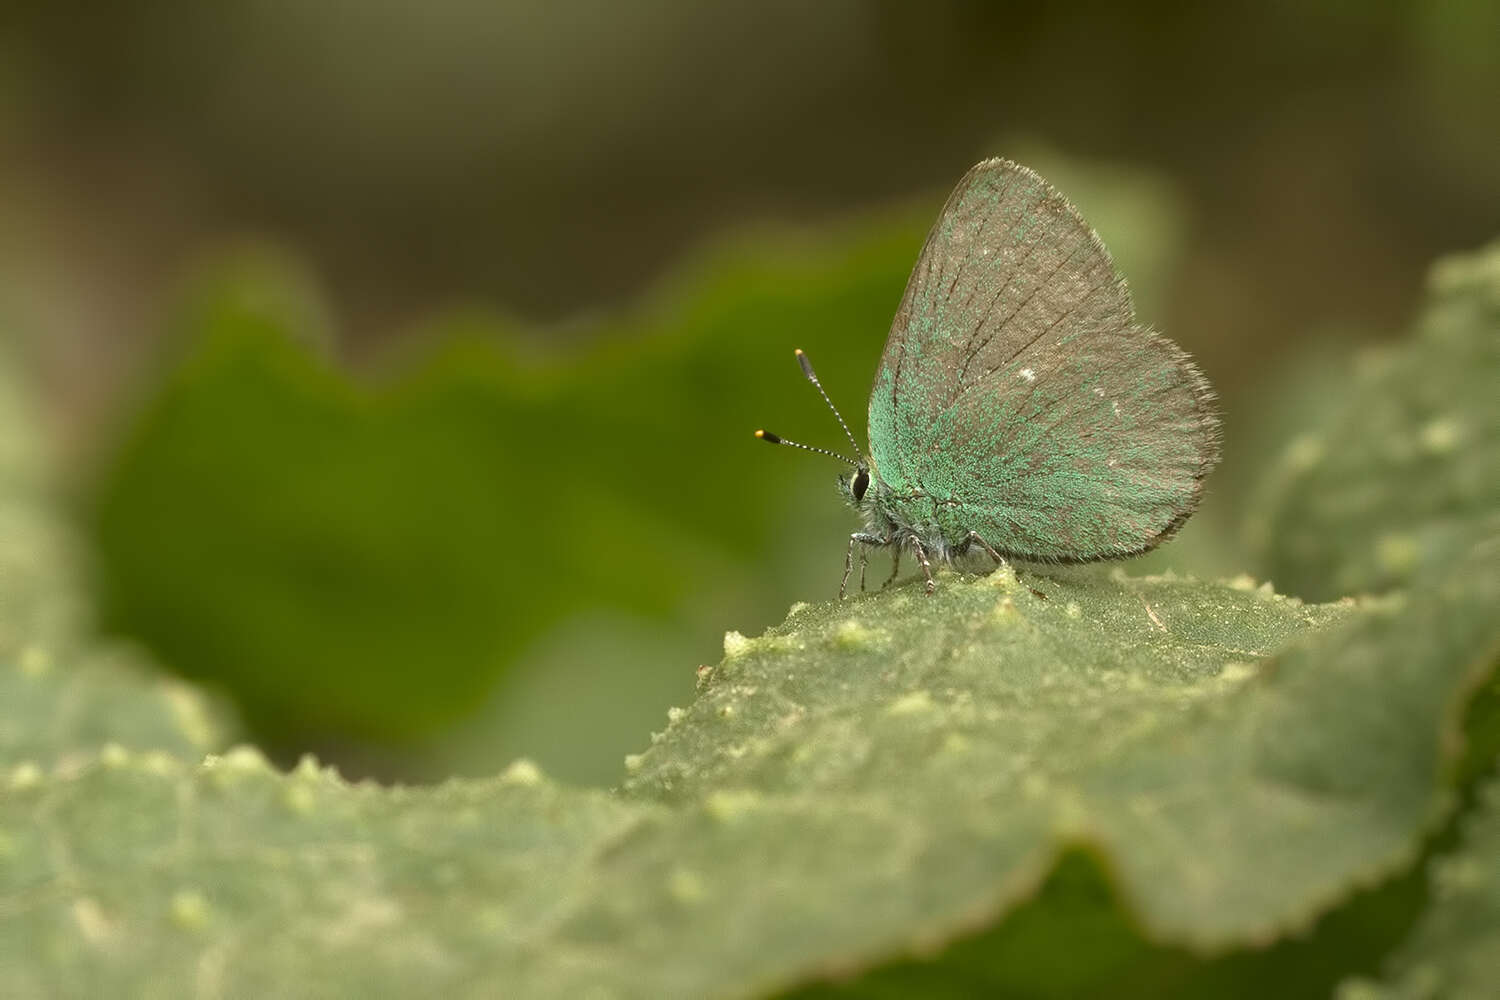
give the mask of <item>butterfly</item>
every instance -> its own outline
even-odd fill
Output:
[[[1056,189],[1027,167],[999,158],[980,162],[964,176],[946,202],[916,261],[892,325],[869,399],[869,453],[860,447],[801,349],[795,352],[803,371],[832,410],[854,449],[855,459],[758,430],[759,439],[828,455],[850,464],[853,472],[839,477],[839,492],[866,525],[850,535],[839,596],[844,597],[858,548],[863,589],[868,548],[892,548],[894,581],[904,550],[916,556],[933,594],[932,565],[981,551],[1000,562],[1078,563],[1138,556],[1172,536],[1194,511],[1221,451],[1213,389],[1183,350],[1136,321],[1128,287],[1096,233]]]

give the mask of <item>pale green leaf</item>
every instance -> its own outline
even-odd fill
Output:
[[[1499,241],[1478,252],[1439,260],[1429,274],[1429,300],[1415,336],[1398,346],[1367,351],[1357,364],[1352,387],[1330,385],[1329,393],[1350,395],[1339,415],[1326,426],[1310,428],[1289,443],[1278,467],[1273,470],[1248,530],[1249,542],[1261,552],[1269,574],[1281,590],[1313,599],[1380,590],[1410,582],[1425,568],[1441,565],[1449,547],[1500,507],[1500,250]]]
[[[1473,554],[1452,583],[1363,607],[1305,606],[1255,587],[1104,575],[1071,580],[1028,577],[1044,600],[1006,573],[976,581],[945,574],[932,600],[912,589],[800,610],[760,639],[728,638],[726,658],[645,754],[619,797],[556,788],[523,764],[498,781],[391,790],[349,785],[309,768],[281,777],[246,750],[199,767],[116,751],[89,767],[36,774],[0,802],[7,843],[0,907],[25,944],[11,964],[41,989],[57,979],[70,993],[112,984],[125,992],[314,995],[325,991],[550,996],[744,996],[933,947],[1002,916],[1035,889],[1067,844],[1094,844],[1151,937],[1208,949],[1266,941],[1301,926],[1366,882],[1409,863],[1425,829],[1443,816],[1462,695],[1491,664],[1500,581],[1493,546]]]

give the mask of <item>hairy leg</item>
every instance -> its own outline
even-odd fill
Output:
[[[930,596],[935,590],[935,583],[926,551],[919,540],[913,537],[912,542],[913,547],[922,566],[926,579],[925,593]]]
[[[971,530],[966,537],[964,544],[965,550],[970,544],[977,543],[993,558],[997,566],[1005,562],[1002,556],[987,542],[976,532]]]
[[[856,544],[863,546],[889,546],[893,539],[884,538],[863,532],[856,532],[851,534],[847,551],[844,571],[840,586],[839,597],[841,601],[845,596],[848,579],[852,573],[854,549]],[[863,590],[864,563],[866,556],[862,548],[861,553],[862,566],[861,573]]]

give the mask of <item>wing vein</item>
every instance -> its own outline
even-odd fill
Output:
[[[950,404],[963,389],[969,365],[994,339],[1052,280],[1071,261],[1083,244],[1079,243],[1054,269],[1042,282],[998,324],[994,332],[969,354],[961,367],[949,399]],[[1026,343],[1016,350],[1000,367],[1012,361],[1044,335],[1046,330],[1039,332]],[[991,306],[998,301],[998,293]],[[982,318],[979,325],[983,325]]]

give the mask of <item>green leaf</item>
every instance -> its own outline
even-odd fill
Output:
[[[49,471],[37,420],[9,357],[0,357],[0,707],[0,787],[24,786],[52,770],[79,766],[108,742],[115,749],[153,750],[193,758],[224,745],[233,730],[226,711],[183,683],[162,678],[134,649],[118,644],[100,645],[87,635],[89,614],[80,592],[78,542],[55,509],[46,485]]]
[[[565,792],[539,782],[523,767],[499,779],[412,791],[350,785],[308,764],[287,775],[274,772],[257,752],[243,747],[194,767],[162,755],[137,755],[116,749],[73,776],[49,776],[6,791],[0,805],[0,952],[8,996],[274,996],[435,995],[462,986],[475,996],[535,981],[538,971],[555,976],[571,962],[589,967],[591,946],[558,950],[538,969],[536,945],[555,938],[571,901],[588,892],[589,863],[650,818],[650,811],[613,802],[602,793]]]
[[[134,651],[117,647],[83,648],[74,644],[42,641],[26,644],[17,655],[0,657],[0,702],[6,706],[0,721],[0,788],[8,778],[19,787],[53,769],[81,766],[103,748],[152,750],[190,760],[223,746],[233,733],[227,710],[188,685],[162,676]]]
[[[1260,552],[1268,574],[1285,590],[1314,600],[1386,589],[1412,581],[1423,569],[1439,565],[1454,541],[1467,536],[1500,506],[1500,289],[1499,241],[1476,253],[1445,258],[1431,269],[1429,303],[1412,341],[1366,354],[1355,372],[1356,383],[1339,419],[1307,431],[1289,443],[1278,469],[1273,470],[1248,531],[1250,544]]]
[[[1500,577],[1493,544],[1459,564],[1463,581],[1364,606],[1305,606],[1258,588],[1127,577],[1029,578],[1044,600],[1006,573],[975,581],[945,574],[933,600],[913,589],[796,610],[785,625],[756,640],[733,637],[697,699],[641,757],[620,797],[556,788],[523,763],[500,780],[392,790],[347,785],[309,766],[282,777],[246,750],[195,768],[117,752],[86,768],[36,776],[0,802],[0,826],[10,839],[0,904],[44,964],[17,956],[35,981],[63,972],[81,992],[104,982],[131,993],[199,981],[288,996],[337,987],[575,997],[597,989],[643,996],[747,995],[929,949],[1002,917],[1037,889],[1062,850],[1083,843],[1098,853],[1148,937],[1200,950],[1266,943],[1307,923],[1361,885],[1410,863],[1423,832],[1443,816],[1463,694],[1493,662]]]
[[[22,738],[0,745],[0,964],[15,995],[278,995],[752,996],[834,981],[873,996],[902,968],[923,985],[967,983],[978,993],[1027,979],[960,947],[989,933],[1040,928],[1051,945],[1029,953],[1065,991],[1071,974],[1055,940],[1071,898],[1088,915],[1104,900],[1117,915],[1074,944],[1080,968],[1128,964],[1141,948],[1168,950],[1181,986],[1204,959],[1227,961],[1294,938],[1356,906],[1368,887],[1410,872],[1469,778],[1461,720],[1500,656],[1500,516],[1458,504],[1416,509],[1424,554],[1402,588],[1376,598],[1307,605],[1246,578],[1224,584],[1096,570],[972,578],[944,572],[931,599],[916,584],[848,601],[795,607],[784,624],[753,640],[730,632],[722,662],[701,674],[699,696],[627,763],[628,778],[614,795],[559,786],[522,761],[497,778],[413,789],[350,784],[308,762],[284,775],[249,748],[207,758],[161,751],[181,725],[148,676],[120,687],[122,711],[86,713],[88,726],[25,717],[112,692],[69,654],[16,676],[61,693],[48,702],[0,701],[0,720]],[[85,651],[74,578],[62,548],[9,555],[16,635]],[[1421,976],[1486,942],[1472,899],[1455,919],[1440,900],[1392,974]],[[1450,331],[1409,360],[1412,383],[1466,355],[1487,315],[1458,295]],[[1340,485],[1386,501],[1393,463],[1365,460]],[[15,475],[16,515],[55,532],[41,493]],[[1361,393],[1345,421],[1387,405],[1378,393]],[[1466,842],[1491,854],[1485,825]],[[1465,415],[1483,415],[1487,401],[1467,399]],[[1414,433],[1391,417],[1391,441]]]
[[[1383,984],[1366,980],[1348,981],[1339,992],[1340,1000],[1381,1000],[1387,998],[1462,1000],[1492,998],[1500,981],[1500,780],[1490,779],[1482,786],[1476,811],[1466,821],[1461,847],[1430,865],[1434,899],[1412,938],[1391,960],[1389,981]]]
[[[432,760],[458,745],[471,751],[465,769],[490,773],[516,752],[537,756],[555,774],[604,785],[662,707],[690,694],[690,665],[712,656],[726,623],[773,623],[796,595],[832,596],[850,523],[835,491],[833,463],[763,448],[750,433],[764,424],[831,446],[840,432],[793,362],[792,348],[806,348],[855,428],[902,287],[945,190],[923,205],[849,226],[755,234],[701,250],[644,303],[613,315],[541,330],[473,309],[430,321],[404,354],[370,358],[355,375],[337,363],[337,337],[302,266],[256,247],[204,264],[173,314],[174,347],[117,444],[96,488],[88,527],[98,548],[103,617],[110,628],[143,640],[170,669],[227,688],[242,704],[253,733],[276,754],[330,746],[364,771],[443,776]],[[1070,169],[1052,155],[1138,287],[1159,292],[1183,242],[1180,207],[1160,177],[1119,167]],[[554,662],[574,659],[572,685],[589,692],[600,711],[547,695]],[[451,728],[471,712],[473,733],[451,738]],[[614,644],[627,650],[605,661],[592,652]]]
[[[821,427],[829,420],[791,362],[792,346],[830,346],[829,377],[862,392],[905,276],[922,235],[903,220],[813,242],[772,262],[763,247],[722,250],[700,266],[694,282],[629,317],[588,331],[576,353],[546,355],[530,347],[514,323],[462,313],[434,323],[428,344],[393,375],[352,378],[307,342],[321,326],[293,267],[271,264],[259,253],[227,257],[193,284],[178,318],[179,342],[159,389],[125,432],[99,487],[89,525],[99,549],[103,613],[108,626],[144,640],[167,664],[235,691],[255,732],[273,745],[304,746],[309,739],[399,748],[434,736],[471,711],[517,662],[603,607],[632,628],[676,635],[676,660],[713,648],[724,617],[766,621],[784,607],[745,579],[750,555],[776,549],[801,483],[814,476],[824,496],[829,582],[837,572],[842,517],[830,470],[771,453],[750,436],[767,414],[804,412]],[[690,677],[666,661],[643,680],[600,668],[591,681],[628,703],[632,686],[652,693],[651,713],[690,691]],[[767,497],[740,488],[750,460]]]

